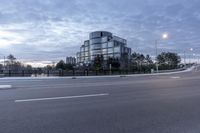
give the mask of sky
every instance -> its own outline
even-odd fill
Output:
[[[102,30],[111,32],[116,35],[128,40],[128,46],[132,48],[132,51],[148,54],[155,56],[155,40],[158,40],[158,46],[159,52],[165,51],[176,52],[183,56],[184,50],[187,57],[192,56],[193,52],[197,56],[199,56],[200,48],[200,0],[125,0],[121,1],[115,0],[0,0],[0,59],[9,54],[12,54],[20,60],[24,62],[34,63],[35,65],[42,64],[47,64],[53,61],[57,61],[61,59],[65,59],[66,56],[75,56],[83,42],[89,38],[89,32]],[[164,33],[168,33],[170,37],[166,40],[162,40],[160,36]],[[192,52],[188,49],[194,48]]]

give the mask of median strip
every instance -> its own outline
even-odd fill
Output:
[[[82,98],[93,97],[97,97],[110,95],[107,93],[103,93],[101,94],[97,94],[83,95],[72,96],[58,97],[44,98],[40,98],[30,99],[16,100],[15,101],[16,103],[23,102],[27,102],[42,101],[53,100],[68,99]]]

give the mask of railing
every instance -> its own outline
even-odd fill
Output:
[[[146,71],[140,72],[124,70],[111,70],[113,71],[107,70],[95,70],[97,71],[91,70],[72,70],[68,71],[64,70],[56,70],[36,71],[28,71],[30,72],[24,71],[14,71],[11,70],[7,71],[0,73],[0,77],[46,77],[59,76],[63,77],[64,76],[97,76],[110,75],[114,75],[129,74],[133,74],[146,73],[150,73],[150,71]]]
[[[122,75],[139,74],[145,74],[152,73],[151,70],[142,70],[138,71],[134,70],[99,70],[89,70],[85,69],[87,70],[43,70],[37,71],[39,70],[25,71],[26,70],[15,71],[11,70],[0,72],[0,77],[46,77],[59,76],[63,77],[70,76],[95,76],[112,75]],[[186,68],[181,68],[180,69],[166,70],[162,70],[158,72],[160,73],[170,72],[181,71],[188,69]]]

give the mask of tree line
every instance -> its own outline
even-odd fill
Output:
[[[159,70],[165,70],[174,69],[178,68],[181,61],[181,57],[176,53],[168,52],[163,52],[156,57],[156,60],[152,60],[151,56],[149,55],[145,55],[140,53],[134,52],[134,54],[133,52],[129,58],[127,54],[122,55],[122,58],[109,58],[106,60],[104,60],[103,55],[98,55],[95,57],[93,62],[86,64],[82,64],[81,66],[77,66],[74,64],[67,64],[62,60],[59,61],[55,66],[51,65],[49,65],[43,68],[39,68],[37,69],[41,71],[46,70],[75,70],[73,69],[83,70],[87,69],[92,71],[110,70],[108,69],[117,70],[126,70],[138,72],[150,72],[153,68],[155,71],[156,67],[156,61],[159,66]],[[15,71],[26,70],[32,71],[30,70],[34,70],[37,68],[34,68],[30,65],[26,65],[17,60],[18,59],[11,54],[6,57],[4,64],[4,67],[1,63],[0,66],[0,70],[11,70]]]
[[[87,69],[97,71],[105,70],[109,70],[111,66],[112,71],[113,70],[126,70],[138,72],[150,72],[153,68],[155,71],[156,67],[156,61],[159,66],[159,70],[165,70],[174,69],[178,68],[180,63],[181,63],[181,58],[177,53],[167,52],[163,52],[156,57],[156,60],[152,60],[151,56],[147,54],[147,55],[142,54],[140,53],[134,52],[134,54],[133,52],[129,58],[128,55],[122,55],[122,58],[109,58],[106,60],[104,60],[103,55],[98,55],[95,57],[93,62],[86,64],[83,63],[83,64],[77,67],[74,66],[70,64],[66,64],[63,60],[59,61],[56,66],[56,69],[68,70],[72,70],[75,68],[79,70],[83,70]]]
[[[3,71],[4,70],[5,71],[10,70],[14,71],[27,70],[32,70],[33,67],[30,65],[26,65],[19,61],[17,59],[14,55],[10,54],[11,55],[8,55],[5,59],[3,64],[0,64],[0,70]]]

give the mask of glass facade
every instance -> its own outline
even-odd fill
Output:
[[[114,53],[121,53],[121,47],[114,47]]]
[[[102,48],[101,45],[101,43],[97,44],[92,44],[90,48],[92,49],[90,50],[98,50]]]
[[[81,46],[80,50],[81,51],[77,53],[77,63],[84,63],[89,62],[91,63],[97,55],[103,55],[104,59],[105,60],[106,60],[110,57],[112,58],[116,58],[120,59],[122,54],[127,53],[130,57],[131,53],[131,48],[128,48],[127,46],[127,42],[126,40],[116,36],[113,36],[112,33],[105,31],[96,31],[98,32],[94,32],[90,33],[89,38],[89,40],[87,40],[83,43],[85,44]]]

